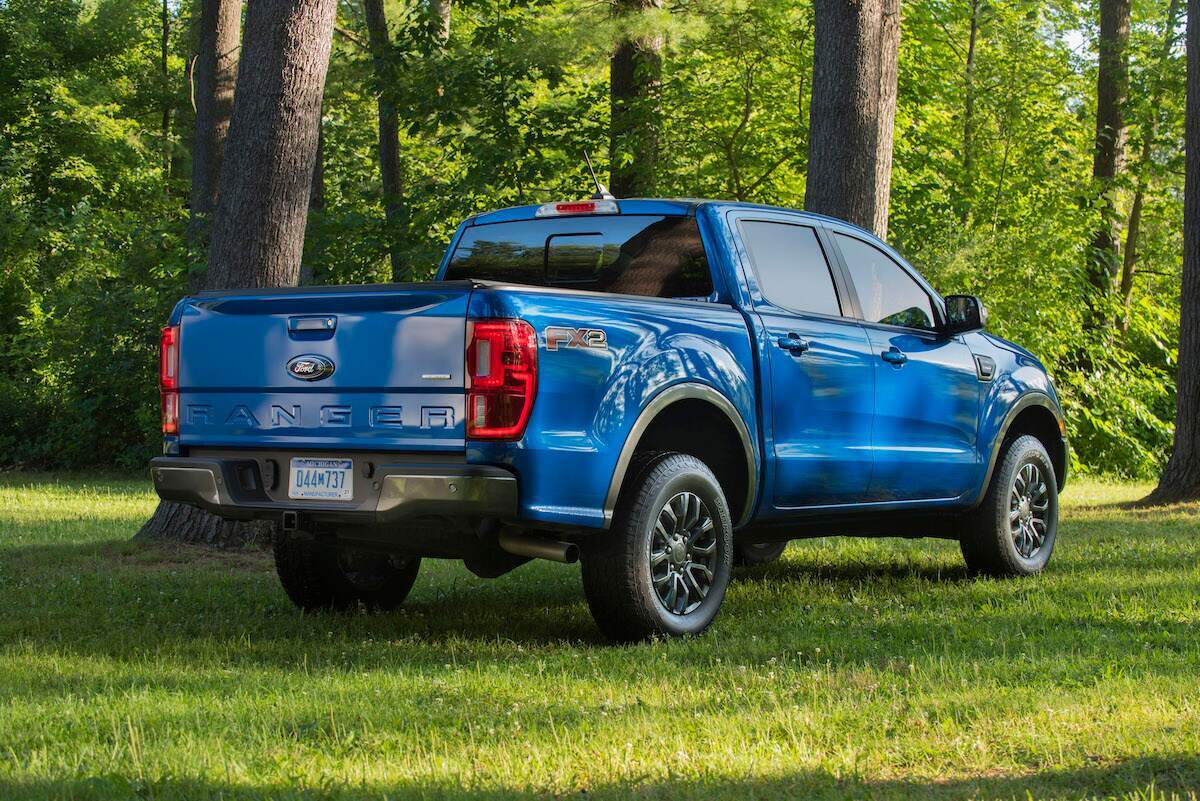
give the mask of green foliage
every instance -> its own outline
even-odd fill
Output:
[[[0,353],[6,354],[0,377],[0,460],[10,464],[141,465],[154,446],[157,331],[182,285],[177,278],[184,266],[182,186],[162,176],[161,145],[151,122],[163,87],[153,71],[157,31],[150,23],[156,4],[117,0],[90,7],[68,0],[0,3],[0,239]]]
[[[805,190],[813,21],[809,0],[680,0],[664,9],[615,17],[609,5],[580,0],[464,0],[454,5],[451,38],[442,43],[424,2],[388,2],[391,38],[377,71],[358,0],[342,0],[323,110],[325,205],[310,215],[304,257],[319,284],[389,280],[388,249],[397,244],[411,278],[429,278],[456,224],[471,213],[508,205],[582,196],[591,191],[582,153],[589,152],[602,175],[608,171],[608,57],[618,35],[664,36],[657,184],[664,195],[734,198],[801,207]],[[1094,109],[1094,4],[1055,0],[915,0],[904,3],[889,236],[942,292],[977,292],[991,309],[991,330],[1026,346],[1049,366],[1067,407],[1077,468],[1145,478],[1158,470],[1169,446],[1174,404],[1180,261],[1183,56],[1179,40],[1161,55],[1168,0],[1134,2],[1131,56],[1129,171],[1120,189],[1123,214],[1140,175],[1148,185],[1129,320],[1120,298],[1092,299],[1082,273],[1095,216],[1089,205]],[[145,0],[0,0],[0,354],[0,464],[140,464],[155,448],[154,348],[157,328],[183,289],[188,257],[184,245],[191,112],[184,75],[190,47],[191,5],[171,3],[170,85],[164,86],[159,64],[160,4]],[[377,168],[377,101],[381,95],[401,116],[402,226],[388,231]],[[1082,313],[1090,301],[1114,324],[1097,330]],[[162,109],[173,115],[169,142],[161,141]],[[173,154],[169,176],[161,169],[164,144]],[[973,7],[977,43],[967,67]]]

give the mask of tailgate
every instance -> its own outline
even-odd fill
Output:
[[[186,303],[180,323],[180,445],[284,446],[289,448],[460,451],[464,448],[464,358],[466,311],[472,285],[467,281],[428,284],[264,290],[196,296]]]

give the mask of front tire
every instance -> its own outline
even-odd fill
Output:
[[[717,480],[707,466],[694,457],[678,453],[659,454],[643,464],[623,491],[611,529],[585,551],[582,567],[585,594],[596,623],[607,637],[625,643],[657,636],[699,635],[713,622],[723,600],[732,568],[732,526],[727,504]]]
[[[1058,491],[1053,465],[1042,443],[1033,436],[1023,435],[1014,440],[1003,454],[984,499],[978,508],[966,518],[959,546],[971,574],[999,577],[1028,576],[1042,571],[1051,557],[1056,540],[1058,521]]]
[[[304,538],[277,536],[274,543],[274,559],[278,576],[287,595],[296,606],[306,611],[347,610],[362,604],[372,611],[390,611],[400,606],[409,594],[418,574],[421,559],[413,557],[403,557],[335,546]]]

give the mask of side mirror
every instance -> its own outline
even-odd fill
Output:
[[[987,310],[977,296],[967,295],[952,295],[945,298],[947,319],[945,327],[945,331],[950,334],[960,334],[983,329],[987,323]]]

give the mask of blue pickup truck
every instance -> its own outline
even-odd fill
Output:
[[[585,593],[600,630],[621,641],[701,632],[714,620],[735,566],[775,560],[791,539],[828,535],[956,538],[971,573],[1013,577],[1039,572],[1051,556],[1068,459],[1064,419],[1052,381],[1033,354],[984,331],[986,312],[974,296],[942,297],[886,243],[845,222],[785,209],[729,202],[595,199],[481,213],[460,224],[432,283],[206,291],[180,301],[162,335],[163,456],[152,460],[152,477],[160,498],[196,505],[228,520],[272,520],[276,566],[287,595],[303,609],[395,608],[411,590],[422,558],[461,559],[477,576],[496,577],[534,558],[581,563]]]

